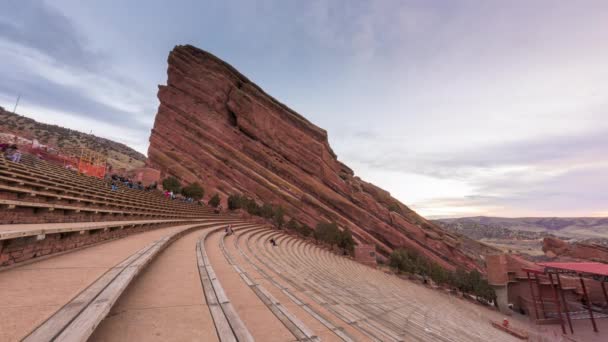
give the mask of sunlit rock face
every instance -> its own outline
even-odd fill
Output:
[[[160,104],[150,139],[148,154],[150,166],[160,169],[164,175],[174,175],[186,183],[200,181],[209,196],[217,191],[224,199],[231,193],[245,194],[262,202],[282,205],[290,216],[313,227],[320,221],[335,221],[342,227],[349,227],[358,241],[375,244],[379,252],[386,256],[394,248],[402,246],[415,249],[448,269],[457,266],[474,267],[473,259],[461,251],[459,238],[449,234],[423,218],[391,196],[388,192],[356,177],[351,169],[339,161],[329,145],[326,132],[269,95],[227,63],[208,53],[192,46],[176,46],[168,58],[168,84],[159,88],[158,96]]]

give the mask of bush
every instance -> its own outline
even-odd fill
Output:
[[[347,252],[352,253],[354,250],[355,243],[350,230],[346,229],[343,231],[340,230],[335,222],[331,223],[319,223],[316,228],[314,232],[314,238],[318,241],[334,246],[335,245]]]
[[[177,178],[170,176],[172,177],[165,178],[162,183],[163,189],[170,191],[174,193],[179,193],[181,188],[181,184]]]
[[[324,242],[333,246],[338,243],[339,235],[339,230],[336,223],[318,223],[315,230],[314,234],[314,238],[320,242]]]
[[[299,228],[299,225],[297,221],[293,218],[291,218],[287,223],[285,227],[289,230],[295,231],[297,232]]]
[[[204,194],[204,189],[199,185],[200,184],[195,182],[183,188],[181,192],[183,196],[192,198],[196,200],[199,200],[203,198]]]
[[[250,215],[260,216],[260,207],[255,201],[255,200],[247,198],[244,198],[242,204],[243,206],[247,211]]]
[[[293,218],[291,218],[285,225],[286,229],[294,231],[297,234],[304,237],[308,237],[312,235],[314,232],[314,230],[310,228],[310,227],[306,225],[300,224]]]
[[[243,198],[239,195],[235,195],[229,195],[227,202],[228,202],[228,209],[230,210],[234,210],[242,208],[242,206]]]
[[[345,230],[341,231],[339,235],[338,246],[344,250],[352,254],[354,252],[355,242],[352,236],[350,229],[346,228]]]
[[[272,215],[272,220],[274,224],[278,229],[282,229],[282,228],[284,224],[284,210],[281,206],[277,206],[274,210],[273,214]]]
[[[309,237],[309,236],[313,235],[314,231],[313,229],[306,225],[300,225],[297,230],[298,233],[304,237]]]
[[[389,265],[398,271],[421,275],[430,277],[436,283],[454,287],[465,293],[473,294],[483,301],[489,302],[495,301],[496,297],[495,291],[476,269],[470,272],[468,272],[460,267],[454,272],[449,271],[430,261],[414,251],[411,251],[401,248],[393,251],[390,256],[389,261]]]
[[[260,209],[260,214],[259,214],[261,217],[269,219],[273,217],[273,209],[272,205],[268,204],[263,204]]]
[[[219,194],[215,193],[208,202],[208,206],[209,205],[213,207],[217,207],[220,203],[221,200],[220,199]]]

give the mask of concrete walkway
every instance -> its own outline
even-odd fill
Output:
[[[197,266],[195,247],[202,231],[198,230],[184,236],[165,249],[128,288],[115,305],[106,318],[95,331],[90,341],[218,341],[215,327],[204,297]]]
[[[109,269],[148,244],[184,226],[177,226],[157,229],[133,235],[26,265],[0,272],[0,341],[16,341],[23,337],[88,286]]]

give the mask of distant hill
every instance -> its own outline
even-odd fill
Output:
[[[121,143],[116,142],[103,138],[62,127],[38,122],[34,120],[5,110],[4,108],[0,107],[0,133],[8,133],[29,139],[36,139],[41,143],[58,149],[76,147],[85,147],[92,150],[103,153],[108,154],[108,162],[115,168],[125,168],[130,169],[140,167],[145,164],[146,156]]]
[[[499,235],[506,235],[501,238],[506,238],[508,234],[527,236],[531,238],[538,237],[542,237],[548,234],[575,239],[602,238],[608,238],[608,218],[592,217],[565,218],[559,217],[543,217],[509,218],[480,216],[476,217],[471,217],[435,220],[436,223],[449,230],[457,232],[475,239],[486,238],[499,238]]]

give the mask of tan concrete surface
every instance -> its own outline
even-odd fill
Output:
[[[27,334],[94,281],[106,271],[146,245],[184,226],[175,227],[161,228],[115,240],[19,267],[0,272],[0,341],[15,341]]]
[[[253,268],[238,251],[234,245],[235,240],[235,236],[233,235],[226,238],[225,243],[226,248],[235,262],[239,265],[239,267],[249,275],[251,279],[255,279],[256,282],[262,286],[296,317],[300,320],[310,329],[314,332],[316,336],[324,336],[323,341],[342,341],[342,339],[337,336],[320,322],[299,306],[295,304],[292,300],[279,289],[269,281],[264,278],[264,276]]]
[[[205,244],[206,251],[213,268],[226,294],[240,317],[254,338],[258,341],[272,342],[275,341],[292,341],[296,339],[289,331],[244,282],[232,267],[226,260],[219,247],[219,240],[223,233],[214,233],[209,236]]]
[[[177,240],[161,253],[128,288],[112,309],[110,313],[93,334],[89,341],[218,341],[213,321],[205,301],[197,266],[195,246],[203,230],[196,230]]]
[[[253,232],[246,232],[239,242],[239,246],[246,251],[246,252],[258,267],[263,270],[278,283],[282,286],[289,289],[291,293],[295,295],[324,317],[331,320],[334,325],[342,327],[344,331],[357,341],[370,341],[371,339],[360,331],[343,321],[325,308],[309,297],[306,293],[298,291],[290,284],[275,274],[276,269],[271,269],[265,264],[261,262],[256,258],[252,257],[252,254],[256,255],[264,260],[265,256],[264,251],[260,250],[259,245],[255,244],[256,236],[251,236]],[[324,336],[329,334],[325,333],[321,337],[322,340],[326,340]],[[249,253],[248,246],[253,252]],[[332,335],[336,335],[331,332],[328,333]]]
[[[52,223],[32,224],[6,224],[0,225],[0,239],[11,238],[17,236],[31,236],[41,234],[45,234],[63,232],[97,229],[109,226],[128,225],[143,223],[172,223],[179,224],[182,222],[203,221],[209,219],[152,219],[150,220],[137,220],[89,222]]]

